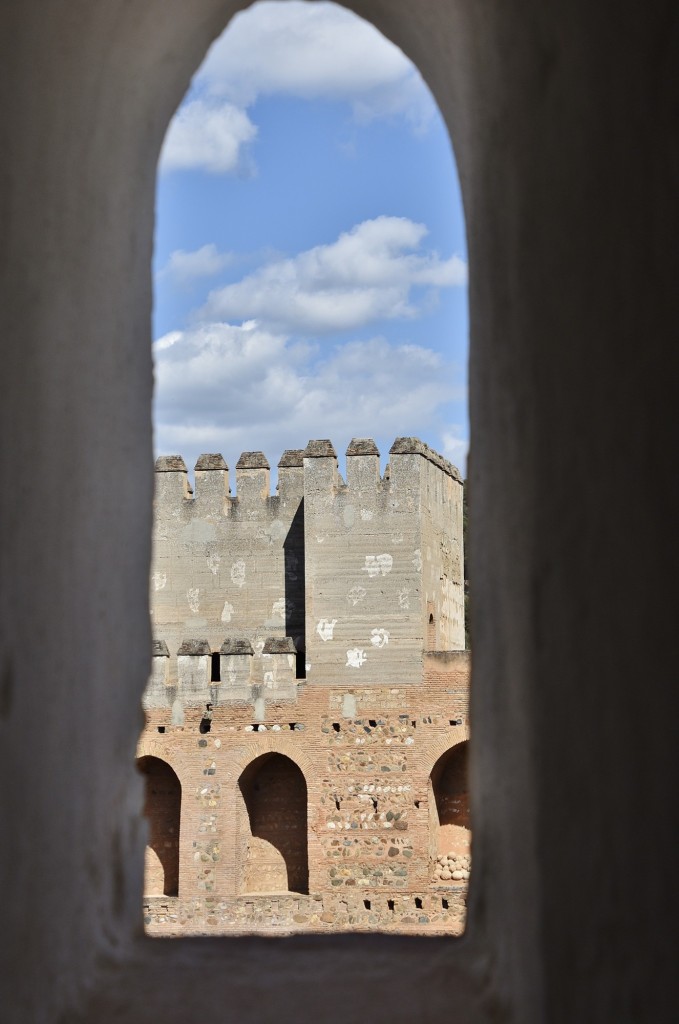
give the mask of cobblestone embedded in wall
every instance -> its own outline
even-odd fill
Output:
[[[457,882],[469,880],[471,869],[471,856],[467,855],[462,855],[452,852],[448,854],[440,854],[437,858],[437,862],[434,874],[435,881],[448,882]]]

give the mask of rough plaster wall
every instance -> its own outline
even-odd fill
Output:
[[[665,582],[676,539],[676,376],[669,361],[676,334],[677,29],[674,3],[480,3],[456,0],[354,0],[353,6],[400,44],[425,72],[455,138],[467,214],[471,274],[472,594],[475,610],[475,871],[469,939],[459,945],[404,939],[298,939],[276,947],[257,940],[155,944],[139,939],[142,853],[141,783],[132,766],[150,639],[146,617],[151,495],[150,269],[155,161],[167,123],[207,48],[234,8],[221,0],[17,2],[2,6],[3,134],[2,245],[10,299],[2,306],[2,547],[1,776],[23,784],[3,787],[4,944],[2,1003],[9,1021],[184,1021],[202,1016],[265,1023],[304,1014],[336,1019],[369,1014],[375,1020],[481,1020],[490,998],[495,1021],[662,1021],[677,1017],[668,1004],[676,974],[670,951],[674,738],[668,699],[676,668],[675,621]],[[647,843],[628,842],[628,806],[644,807]],[[338,1006],[325,993],[339,975],[353,978]],[[27,792],[42,842],[24,829]],[[567,712],[577,679],[578,728]],[[642,599],[629,607],[630,570]],[[576,788],[581,797],[566,817],[561,810]],[[26,756],[24,723],[31,720],[31,757]],[[258,964],[267,948],[265,988]]]

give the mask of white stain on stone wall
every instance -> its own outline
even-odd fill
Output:
[[[286,598],[280,598],[274,602],[272,606],[272,618],[276,618],[284,620],[287,610]]]
[[[412,560],[412,563],[418,573],[422,568],[422,558],[420,549],[416,549],[414,552],[414,556]]]
[[[232,564],[230,575],[233,583],[239,587],[243,586],[245,582],[245,574],[246,566],[244,561],[241,559]]]
[[[334,628],[337,622],[337,619],[328,620],[326,619],[321,619],[317,624],[316,631],[322,640],[325,642],[333,639]]]
[[[221,622],[227,623],[231,621],[231,618],[235,610],[233,604],[232,606],[227,600],[224,604],[223,609],[221,615]]]
[[[367,656],[364,650],[359,648],[347,649],[347,661],[345,667],[360,668],[365,662],[367,660]]]
[[[214,576],[218,572],[221,559],[219,553],[212,551],[208,551],[206,558],[207,564],[210,571]]]
[[[351,588],[347,595],[347,601],[351,603],[354,606],[363,601],[367,593],[366,589],[361,586],[356,586]]]
[[[361,519],[364,521],[369,521],[373,519],[374,514],[371,510],[367,509],[361,509],[360,512]]]
[[[377,648],[382,648],[388,644],[389,640],[389,632],[382,628],[376,628],[371,631],[371,644]]]
[[[364,565],[361,570],[367,572],[369,577],[373,578],[379,575],[385,576],[391,571],[393,563],[393,557],[389,554],[385,554],[376,555],[366,555]]]
[[[189,588],[187,592],[187,599],[191,612],[195,614],[198,613],[200,605],[199,602],[199,595],[200,593],[199,588]]]
[[[270,543],[281,541],[284,537],[286,533],[286,528],[284,523],[281,520],[277,519],[271,523],[269,530]]]
[[[399,605],[402,610],[409,610],[410,606],[409,601],[410,589],[404,587],[399,591],[398,596]]]
[[[342,716],[346,718],[352,718],[356,717],[357,711],[357,705],[356,696],[352,693],[347,693],[342,696]]]
[[[162,590],[166,586],[167,580],[167,573],[156,572],[152,574],[152,579],[154,590],[157,591]]]

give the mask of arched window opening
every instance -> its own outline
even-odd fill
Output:
[[[427,642],[426,644],[427,650],[431,651],[436,650],[437,646],[436,641],[436,625],[433,602],[427,602]]]
[[[435,764],[430,776],[430,855],[432,860],[449,857],[459,861],[461,871],[467,871],[471,844],[471,825],[468,783],[468,740],[457,744],[442,755]],[[451,874],[452,862],[442,868]]]
[[[302,772],[294,762],[282,754],[264,754],[250,764],[241,775],[238,784],[240,798],[239,817],[239,838],[237,854],[239,862],[239,888],[242,893],[267,892],[271,893],[286,892],[308,893],[307,802],[307,786]]]
[[[181,785],[175,771],[164,761],[154,756],[145,756],[138,759],[137,764],[140,771],[145,777],[145,792],[144,815],[149,823],[149,840],[146,848],[144,889],[145,895],[177,896],[179,889],[179,853],[181,798]]]
[[[413,792],[424,798],[422,768],[446,742],[468,679],[468,662],[450,657],[464,648],[460,478],[466,456],[467,266],[463,210],[447,128],[423,79],[408,57],[371,25],[337,4],[275,1],[241,10],[212,46],[168,130],[159,160],[154,275],[155,442],[158,456],[151,596],[153,629],[167,649],[146,700],[149,731],[167,727],[166,751],[181,752],[192,805],[184,820],[182,906],[182,934],[313,925],[298,899],[233,901],[241,894],[310,893],[323,904],[323,925],[351,930],[355,920],[338,899],[340,885],[390,890],[371,902],[370,924],[406,929],[400,894],[420,890],[428,865],[426,805],[410,810]],[[294,758],[303,757],[310,790],[294,762],[273,751],[232,775],[243,742],[274,745],[284,732]],[[329,536],[314,482],[317,467],[333,475],[332,494],[342,506],[337,543]],[[315,728],[317,689],[335,679],[342,690],[341,703],[328,706],[329,723]],[[322,453],[305,470],[307,445],[327,431],[335,465]],[[160,911],[147,923],[150,935],[168,932]],[[175,655],[190,638],[201,643],[201,655]],[[219,903],[195,905],[193,885]],[[319,826],[309,847],[307,815]],[[418,924],[451,930],[449,923],[431,919]],[[193,794],[206,806],[199,824]],[[195,466],[195,489],[183,481]]]

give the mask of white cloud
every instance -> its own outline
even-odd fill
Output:
[[[161,171],[197,169],[201,168],[215,175],[245,169],[244,147],[253,141],[257,133],[257,128],[250,120],[246,112],[230,103],[195,99],[180,107],[170,125],[162,148],[159,165]]]
[[[442,438],[443,444],[441,454],[461,470],[464,476],[466,474],[466,465],[469,447],[469,441],[463,435],[462,428],[458,426],[451,428],[443,433]]]
[[[190,99],[184,102],[171,122],[161,154],[159,166],[161,172],[201,168],[215,175],[253,169],[247,148],[258,132],[246,111],[262,95],[284,95],[305,99],[341,100],[351,103],[355,119],[362,124],[382,117],[404,117],[417,133],[425,131],[437,110],[428,89],[416,68],[405,55],[369,23],[333,3],[288,2],[260,2],[235,16],[229,26],[211,48],[194,81]]]
[[[286,2],[261,2],[235,16],[227,31],[212,47],[198,75],[197,85],[205,87],[210,94],[223,97],[243,107],[251,105],[259,95],[284,94],[297,97],[337,99],[351,102],[358,118],[365,121],[380,116],[405,115],[416,128],[426,125],[435,110],[431,95],[416,69],[404,54],[372,25],[340,6],[330,3],[307,3],[290,0]]]
[[[159,276],[170,278],[175,284],[184,284],[196,279],[214,276],[227,266],[233,262],[233,254],[220,252],[214,243],[209,243],[196,250],[188,251],[179,249],[172,252],[165,267],[159,272]]]
[[[465,285],[467,277],[466,264],[458,255],[444,261],[434,252],[417,252],[427,231],[426,227],[404,218],[384,216],[363,222],[340,236],[336,242],[315,247],[294,257],[275,261],[237,282],[213,291],[199,315],[208,320],[235,320],[253,318],[278,331],[307,335],[354,329],[378,320],[417,316],[418,308],[410,294],[415,286],[435,288]]]
[[[461,387],[453,380],[453,371],[436,352],[416,345],[393,345],[380,338],[340,345],[319,359],[317,347],[297,343],[249,322],[240,326],[216,322],[169,334],[154,344],[156,367],[156,447],[159,452],[183,454],[190,469],[201,452],[222,451],[232,466],[242,450],[262,449],[274,467],[284,447],[304,447],[308,440],[321,434],[332,438],[340,454],[352,436],[377,436],[384,457],[395,436],[416,433],[435,427],[441,405],[461,395]]]

